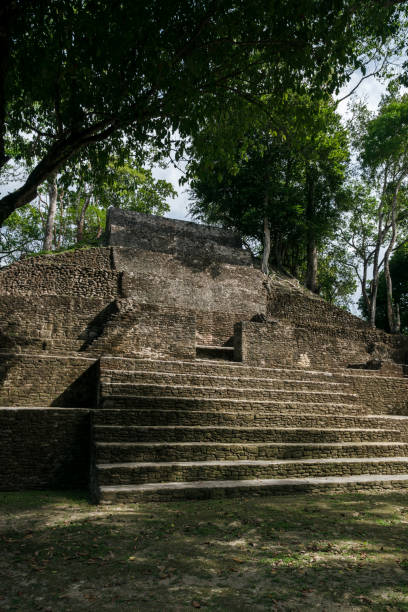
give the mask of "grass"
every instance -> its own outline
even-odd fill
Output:
[[[407,493],[397,491],[384,494],[356,494],[325,496],[269,497],[163,503],[144,503],[102,507],[90,506],[81,492],[42,492],[0,493],[0,610],[57,612],[74,610],[177,611],[201,608],[210,611],[303,610],[370,610],[379,611],[408,610],[408,516]]]

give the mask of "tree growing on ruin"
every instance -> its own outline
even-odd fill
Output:
[[[262,244],[262,269],[267,274],[270,255],[269,245],[272,246],[271,258],[275,266],[289,271],[296,276],[302,276],[307,287],[314,292],[318,292],[318,252],[327,238],[334,232],[346,200],[342,189],[348,158],[347,135],[330,99],[315,99],[291,92],[280,106],[272,100],[270,116],[258,116],[252,129],[231,138],[237,118],[229,117],[223,122],[211,121],[193,142],[191,150],[192,158],[189,167],[192,189],[192,214],[206,221],[237,229],[249,238],[257,240]],[[235,144],[234,154],[227,153],[223,156],[216,144],[227,140]]]

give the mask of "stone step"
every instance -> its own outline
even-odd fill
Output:
[[[334,493],[369,490],[374,491],[408,488],[408,473],[390,475],[376,474],[370,474],[336,477],[318,477],[283,479],[243,480],[181,482],[151,483],[136,485],[103,486],[95,495],[95,500],[103,504],[126,503],[144,501],[161,501],[249,496],[298,494],[327,492]]]
[[[203,374],[162,372],[157,372],[146,370],[134,370],[126,371],[105,369],[102,373],[102,381],[108,383],[152,384],[203,387],[212,387],[216,388],[225,386],[234,387],[274,389],[290,389],[303,388],[306,390],[326,390],[335,391],[344,390],[348,385],[344,382],[337,382],[330,380],[308,379],[284,377],[279,378],[257,378],[233,376],[219,376]]]
[[[200,387],[176,385],[161,385],[114,383],[100,383],[100,393],[102,397],[112,396],[177,397],[232,399],[270,400],[312,402],[320,403],[329,401],[341,403],[350,403],[357,400],[356,394],[339,391],[292,390],[288,389],[277,390],[271,389],[263,389],[219,387]]]
[[[198,374],[214,376],[261,378],[285,378],[307,380],[327,380],[335,381],[344,374],[351,374],[350,370],[341,368],[337,371],[326,371],[290,368],[266,368],[244,365],[238,362],[229,363],[208,361],[200,359],[195,361],[169,360],[155,360],[106,356],[102,356],[100,362],[102,374],[105,370],[139,370],[157,372],[185,374]]]
[[[355,403],[345,403],[328,401],[323,403],[283,401],[242,400],[236,399],[165,397],[123,396],[112,396],[100,398],[99,407],[104,410],[116,409],[125,411],[130,410],[144,409],[153,411],[157,410],[198,411],[250,412],[248,411],[265,412],[303,412],[312,414],[316,412],[320,414],[364,414],[368,409]]]
[[[194,361],[145,359],[104,355],[100,360],[101,371],[108,370],[140,370],[156,372],[187,374],[200,374],[214,376],[261,378],[285,378],[307,380],[328,380],[340,382],[346,382],[350,380],[371,377],[388,378],[392,380],[396,380],[396,375],[386,376],[383,372],[340,367],[324,370],[289,367],[279,367],[269,368],[245,365],[239,362],[228,362],[199,359]],[[404,380],[408,389],[408,377],[397,378],[399,381]]]
[[[397,419],[388,416],[382,417],[375,415],[344,415],[338,412],[331,414],[314,414],[289,411],[284,412],[254,411],[220,411],[140,409],[102,409],[93,411],[93,422],[95,426],[95,434],[99,437],[102,425],[115,425],[119,426],[136,425],[223,425],[246,426],[311,427],[337,427],[346,428],[350,427],[402,429],[408,429],[408,417]]]
[[[312,442],[316,443],[325,442],[381,441],[401,441],[401,432],[395,429],[363,428],[288,428],[220,426],[130,426],[124,427],[104,426],[104,430],[99,433],[99,440],[122,443],[143,442],[212,442],[269,442]]]
[[[368,458],[351,458],[296,459],[286,460],[252,460],[158,463],[124,463],[96,464],[97,478],[99,486],[111,486],[161,482],[185,482],[201,480],[241,480],[264,479],[348,476],[366,474],[399,474],[408,472],[408,457],[380,457]]]
[[[281,459],[343,457],[408,456],[408,443],[394,442],[304,443],[244,443],[200,442],[150,443],[119,444],[99,443],[95,444],[95,458],[98,463],[153,462],[228,460],[238,460]]]

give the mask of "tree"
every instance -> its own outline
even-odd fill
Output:
[[[130,158],[123,162],[112,157],[106,169],[79,160],[77,164],[71,163],[68,169],[41,188],[35,204],[31,203],[14,212],[0,231],[1,250],[0,263],[8,263],[17,259],[24,254],[96,244],[104,230],[107,209],[111,206],[147,213],[162,214],[169,210],[168,199],[174,197],[176,193],[171,184],[166,181],[154,178],[150,169],[136,167]]]
[[[324,299],[330,303],[346,309],[350,307],[351,303],[351,297],[355,292],[357,288],[357,284],[352,270],[348,265],[348,252],[335,242],[329,240],[322,248],[319,259],[319,264],[318,275],[320,294]]]
[[[377,224],[373,251],[369,258],[373,271],[369,298],[365,293],[365,299],[370,311],[370,325],[375,326],[375,314],[380,270],[383,263],[387,290],[387,311],[390,330],[394,333],[399,331],[399,316],[393,300],[392,282],[389,265],[391,255],[398,246],[399,233],[402,222],[407,219],[408,157],[408,96],[394,93],[384,98],[376,116],[371,116],[361,108],[359,109],[361,120],[359,129],[355,130],[355,144],[358,149],[363,172],[370,183],[372,192],[376,196],[375,215]],[[385,250],[381,263],[381,249]]]
[[[288,88],[314,92],[338,90],[354,68],[364,69],[369,57],[398,31],[405,8],[399,0],[367,0],[363,3],[347,0],[300,0],[294,4],[282,0],[272,3],[255,0],[201,0],[173,0],[168,2],[131,0],[114,1],[76,0],[4,0],[0,9],[0,169],[10,160],[28,160],[34,164],[23,185],[0,198],[0,225],[14,211],[35,198],[39,187],[85,147],[99,142],[107,157],[122,145],[124,137],[135,151],[141,150],[147,142],[155,142],[161,151],[170,149],[171,134],[178,130],[180,136],[179,149],[183,148],[182,138],[192,134],[204,119],[243,100],[257,99],[264,93],[283,96]]]
[[[378,204],[377,200],[372,193],[370,186],[361,181],[355,180],[348,185],[344,195],[349,201],[348,208],[348,214],[343,218],[344,222],[339,231],[337,242],[340,248],[342,265],[353,271],[354,275],[358,278],[362,296],[368,313],[371,309],[372,282],[368,288],[369,275],[378,241],[378,224],[377,220]]]
[[[271,102],[271,117],[257,117],[252,128],[233,139],[231,135],[237,125],[236,117],[228,116],[222,121],[210,121],[193,142],[191,150],[192,160],[189,165],[192,189],[191,212],[198,218],[237,229],[250,238],[264,243],[262,268],[267,274],[270,243],[274,264],[288,269],[297,276],[306,259],[305,282],[309,289],[318,292],[317,267],[317,253],[323,242],[336,228],[344,202],[342,187],[348,156],[347,135],[330,99],[318,100],[292,93],[285,96],[285,103],[281,105]],[[225,142],[233,142],[236,150],[231,152],[225,149]],[[277,124],[281,127],[279,133],[273,128]],[[220,144],[217,158],[214,149]],[[246,152],[242,154],[242,143]]]
[[[400,316],[400,328],[402,333],[408,334],[408,249],[407,245],[403,245],[394,252],[390,259],[390,272],[392,280],[393,290],[393,296],[396,304],[398,304]],[[387,292],[386,281],[384,271],[381,271],[379,275],[376,315],[375,323],[377,327],[384,329],[389,332],[391,331],[389,324],[387,313]],[[365,301],[360,299],[359,306],[363,316],[367,319],[370,314]]]

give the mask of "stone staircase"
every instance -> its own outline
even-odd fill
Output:
[[[102,357],[100,363],[100,382],[98,407],[93,413],[93,457],[91,471],[91,487],[94,500],[103,503],[127,501],[197,498],[239,494],[284,493],[296,491],[336,490],[408,486],[408,417],[374,414],[358,400],[343,372],[323,372],[286,369],[267,369],[201,359],[194,361],[163,361]]]

